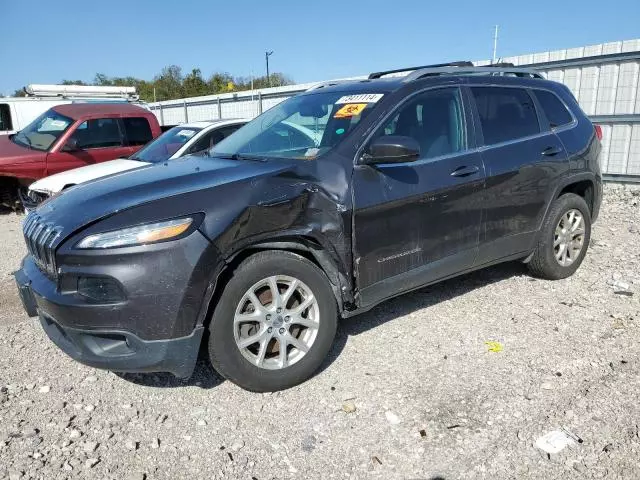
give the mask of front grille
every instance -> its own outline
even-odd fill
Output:
[[[61,233],[61,229],[50,223],[46,223],[39,215],[32,213],[26,217],[23,227],[23,232],[28,251],[31,256],[40,269],[46,274],[51,277],[56,277],[57,271],[55,261],[55,254],[53,246],[55,242]]]

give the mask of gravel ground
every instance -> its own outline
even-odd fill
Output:
[[[164,375],[118,375],[85,367],[68,358],[49,342],[35,321],[27,319],[20,310],[9,273],[16,268],[23,251],[16,215],[1,217],[0,241],[6,252],[0,265],[3,282],[0,292],[0,478],[178,479],[183,478],[281,479],[288,478],[443,479],[466,478],[640,478],[640,406],[640,346],[640,191],[609,188],[586,260],[573,278],[555,282],[533,280],[521,264],[508,264],[474,273],[389,301],[370,312],[343,322],[330,358],[317,376],[299,387],[275,394],[251,394],[218,377],[202,360],[193,378],[183,382]],[[546,454],[533,445],[538,437],[563,426],[581,440],[556,454]],[[502,351],[490,352],[491,341],[500,342]]]

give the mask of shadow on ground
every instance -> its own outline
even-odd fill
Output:
[[[324,371],[338,358],[345,346],[349,336],[358,335],[385,323],[419,310],[450,300],[484,286],[516,276],[526,274],[526,266],[518,262],[512,262],[494,266],[432,285],[387,301],[368,312],[341,321],[332,349],[317,373]],[[211,366],[208,360],[205,337],[194,373],[190,379],[178,379],[170,374],[157,373],[151,374],[133,374],[117,373],[120,378],[139,385],[160,388],[170,388],[196,386],[205,389],[215,388],[225,380]],[[436,476],[434,480],[441,478]]]

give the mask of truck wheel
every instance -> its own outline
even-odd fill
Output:
[[[215,309],[210,326],[209,353],[212,365],[221,375],[245,389],[256,392],[278,391],[297,385],[312,376],[322,363],[331,348],[337,328],[337,305],[327,278],[322,271],[306,258],[291,252],[281,251],[268,251],[258,253],[250,257],[239,266],[226,286]]]
[[[554,280],[569,277],[577,270],[584,258],[589,243],[591,231],[591,218],[590,211],[584,199],[576,194],[568,193],[563,195],[554,201],[540,231],[540,236],[532,258],[528,265],[531,272],[541,278]]]

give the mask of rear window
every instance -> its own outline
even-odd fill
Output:
[[[128,117],[122,119],[124,124],[127,140],[129,145],[143,145],[149,142],[153,137],[149,123],[147,119],[143,117]]]
[[[7,104],[0,104],[0,131],[8,131],[12,130],[12,123],[9,105]]]
[[[554,93],[543,90],[535,90],[535,95],[543,109],[546,117],[549,123],[549,128],[554,128],[569,124],[573,121],[573,118],[565,105]]]
[[[471,87],[477,106],[484,138],[485,145],[490,145],[521,138],[539,133],[540,129],[533,101],[528,92],[520,88],[482,87]]]

